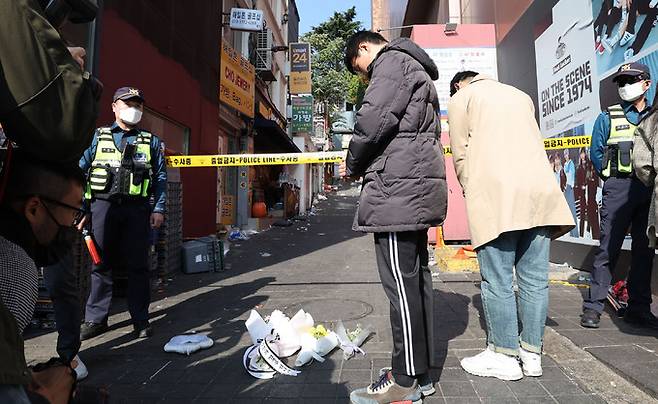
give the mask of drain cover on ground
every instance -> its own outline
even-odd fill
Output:
[[[360,319],[373,312],[373,307],[369,304],[363,301],[346,299],[332,299],[315,299],[293,304],[285,308],[286,315],[292,316],[301,309],[312,315],[316,323],[334,323],[340,320],[347,321]]]

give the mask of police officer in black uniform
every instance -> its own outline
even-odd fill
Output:
[[[150,300],[149,261],[150,231],[160,227],[164,219],[167,176],[162,144],[157,136],[137,127],[143,112],[144,97],[142,91],[133,87],[122,87],[115,91],[112,107],[116,120],[112,126],[97,129],[90,147],[85,152],[80,162],[80,167],[88,173],[87,199],[91,200],[92,224],[93,233],[101,251],[103,262],[92,269],[91,290],[86,306],[85,321],[81,328],[81,339],[85,340],[104,333],[107,329],[107,321],[112,295],[112,268],[123,268],[128,274],[127,289],[128,307],[133,323],[136,338],[147,338],[153,333],[147,317]],[[152,195],[156,201],[153,210],[148,201]]]

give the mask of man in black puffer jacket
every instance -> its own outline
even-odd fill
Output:
[[[432,80],[438,79],[438,68],[424,50],[408,39],[400,38],[388,43],[380,34],[362,30],[353,35],[347,43],[345,63],[349,71],[367,76],[369,82],[354,130],[346,161],[341,168],[341,175],[352,178],[363,177],[363,184],[353,230],[374,233],[377,260],[381,281],[390,302],[390,317],[393,339],[392,371],[382,373],[381,378],[369,387],[351,392],[352,403],[386,403],[400,401],[420,402],[422,396],[434,392],[428,374],[433,343],[432,332],[432,281],[428,265],[427,228],[443,223],[446,214],[447,198],[443,150],[439,140],[440,129],[438,96]]]

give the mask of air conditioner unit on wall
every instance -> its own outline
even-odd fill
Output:
[[[262,31],[257,33],[257,43],[255,67],[256,71],[272,71],[272,53],[271,49],[273,45],[273,35],[271,30],[266,28]]]

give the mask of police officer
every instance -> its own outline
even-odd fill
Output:
[[[634,132],[641,119],[649,113],[651,107],[645,95],[651,84],[649,68],[641,63],[629,63],[621,66],[612,79],[619,87],[620,103],[609,107],[601,113],[595,123],[592,135],[591,159],[595,169],[604,180],[601,212],[601,239],[593,264],[591,285],[584,299],[581,326],[589,328],[598,328],[607,293],[622,244],[630,226],[632,235],[631,266],[627,282],[629,297],[628,307],[624,317],[625,322],[658,329],[658,319],[650,312],[651,296],[650,285],[654,251],[649,245],[646,232],[652,189],[643,185],[633,173],[632,154]]]
[[[104,333],[107,329],[107,321],[112,295],[112,268],[123,268],[128,274],[127,289],[128,307],[133,323],[136,338],[147,338],[153,333],[148,321],[148,307],[150,302],[149,259],[150,230],[159,228],[163,222],[166,200],[166,168],[161,142],[156,135],[136,127],[142,118],[144,99],[142,91],[132,87],[122,87],[115,91],[112,107],[116,120],[112,126],[97,128],[91,145],[80,160],[80,167],[88,173],[87,199],[91,199],[92,225],[93,234],[101,250],[103,262],[92,269],[91,290],[86,306],[85,321],[81,328],[81,339],[85,340]],[[149,202],[151,195],[156,200],[152,212]]]

